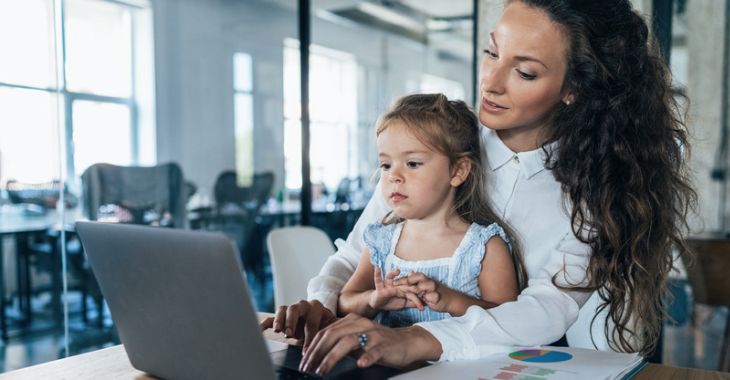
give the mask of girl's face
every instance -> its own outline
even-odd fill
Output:
[[[487,127],[496,130],[503,142],[514,151],[522,151],[534,149],[541,145],[538,134],[550,121],[550,113],[559,102],[572,99],[572,95],[562,89],[567,65],[568,40],[566,34],[542,11],[517,1],[508,5],[493,32],[492,32],[480,66],[480,91],[481,99],[479,113],[480,122]]]
[[[389,126],[379,134],[377,141],[381,173],[382,193],[396,215],[401,218],[408,219],[426,219],[436,215],[445,215],[453,204],[452,178],[449,160],[446,156],[433,150],[425,145],[409,132],[408,127],[399,121],[391,121]]]

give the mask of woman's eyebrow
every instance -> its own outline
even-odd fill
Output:
[[[495,47],[496,48],[498,48],[498,46],[494,37],[494,32],[490,32],[490,40]]]
[[[514,59],[520,62],[527,61],[532,61],[540,64],[546,68],[549,71],[549,67],[544,63],[538,59],[530,56],[515,56]],[[490,40],[497,50],[499,48],[494,37],[494,33],[492,31],[490,34]]]

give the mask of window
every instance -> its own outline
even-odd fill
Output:
[[[358,167],[350,162],[358,158],[357,129],[357,63],[352,55],[312,44],[310,48],[310,83],[317,84],[310,86],[310,153],[311,179],[313,184],[322,184],[329,189],[335,189],[341,179],[357,173],[350,173],[350,168]],[[298,41],[286,39],[284,51],[284,110],[285,124],[284,137],[285,153],[286,187],[290,189],[300,188],[302,183],[301,172],[301,127],[299,53]]]
[[[239,185],[244,186],[250,186],[254,174],[253,113],[253,79],[252,60],[251,55],[244,53],[235,53],[234,58],[234,90],[235,134],[235,147],[236,169]]]
[[[422,93],[442,93],[450,99],[456,99],[465,100],[465,93],[464,86],[459,82],[429,74],[422,74],[421,78],[420,91]]]
[[[0,64],[0,149],[2,153],[1,182],[11,179],[32,183],[47,182],[61,178],[62,161],[70,177],[79,175],[94,162],[106,162],[124,165],[153,163],[155,154],[150,154],[149,148],[154,146],[154,116],[151,48],[152,44],[152,18],[150,5],[139,0],[119,1],[70,0],[5,0],[0,3],[0,51],[4,51]],[[144,157],[140,153],[140,145],[145,149]]]

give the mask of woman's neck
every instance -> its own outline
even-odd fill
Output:
[[[537,149],[543,145],[545,139],[542,132],[547,125],[542,125],[536,127],[528,128],[524,127],[496,130],[496,132],[501,141],[512,151],[516,153],[531,151]]]

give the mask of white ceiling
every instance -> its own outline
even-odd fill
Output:
[[[399,2],[410,7],[426,14],[432,17],[447,17],[445,18],[453,17],[470,16],[473,12],[473,0],[467,0],[399,0]]]
[[[388,2],[398,2],[421,12],[435,18],[444,17],[455,17],[472,15],[473,10],[473,0],[391,0]],[[364,1],[360,0],[311,0],[312,14],[321,9],[328,10],[353,6]],[[262,0],[265,2],[275,3],[289,9],[296,9],[298,1],[294,0]],[[382,1],[370,1],[377,3]]]
[[[472,27],[469,18],[473,12],[473,0],[311,0],[311,14],[316,15],[322,11],[333,11],[346,8],[354,8],[359,3],[376,3],[385,5],[397,3],[416,11],[409,16],[422,23],[424,17],[435,19],[465,18],[460,22],[450,23],[453,29],[442,31],[432,31],[428,33],[429,45],[464,59],[471,59],[471,39]],[[269,3],[274,3],[282,7],[296,11],[298,0],[257,0]]]

